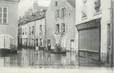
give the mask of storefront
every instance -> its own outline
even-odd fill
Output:
[[[78,33],[78,38],[79,36],[78,41],[79,45],[78,43],[79,58],[79,64],[85,63],[82,65],[86,64],[90,64],[90,62],[93,63],[98,62],[99,64],[100,58],[100,40],[101,36],[100,31],[101,33],[100,28],[100,19],[94,19],[96,20],[92,20],[88,22],[80,24],[77,25]]]

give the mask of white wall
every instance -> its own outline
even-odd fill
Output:
[[[101,14],[97,15],[94,15],[95,12],[94,7],[94,1],[96,0],[86,0],[88,1],[86,5],[87,6],[86,11],[87,9],[87,19],[83,20],[82,21],[81,14],[82,16],[81,11],[83,9],[83,5],[82,0],[76,0],[76,25],[79,24],[90,21],[96,19],[101,18],[101,59],[102,61],[106,61],[107,47],[107,35],[108,37],[107,32],[107,24],[110,24],[111,23],[110,18],[111,17],[110,12],[111,4],[111,0],[101,0]]]

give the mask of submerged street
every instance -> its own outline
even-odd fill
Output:
[[[23,49],[19,51],[18,50],[17,54],[12,54],[11,56],[11,54],[8,56],[1,56],[0,59],[1,63],[0,61],[0,66],[3,67],[9,67],[9,66],[13,67],[17,66],[18,68],[18,66],[25,67],[39,67],[41,68],[46,67],[50,68],[51,67],[55,68],[54,67],[58,68],[56,67],[62,67],[62,68],[70,66],[76,67],[77,65],[76,57],[76,53],[71,52],[65,53],[67,54],[62,54],[52,53],[48,51],[39,50]]]
[[[114,1],[110,0],[100,1],[102,0],[0,0],[0,67],[19,67],[46,68],[64,68],[95,67],[114,67],[114,25],[113,27],[114,19]]]
[[[10,54],[5,56],[1,56],[0,59],[0,67],[29,67],[44,68],[76,68],[80,65],[81,66],[100,67],[99,62],[91,59],[90,57],[85,58],[83,57],[77,57],[79,56],[75,53],[77,52],[71,51],[73,52],[66,52],[66,54],[49,52],[50,51],[38,50],[30,49],[26,49],[22,48],[24,49],[18,51],[17,54]]]

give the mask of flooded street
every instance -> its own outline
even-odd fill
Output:
[[[66,67],[70,67],[71,66],[76,67],[78,63],[77,64],[76,53],[72,52],[67,52],[66,54],[62,54],[52,53],[48,51],[39,50],[29,49],[23,49],[19,51],[18,50],[17,54],[10,54],[7,56],[1,56],[0,59],[0,67],[31,67],[46,68],[55,68],[53,67],[57,68],[62,67],[62,68]]]

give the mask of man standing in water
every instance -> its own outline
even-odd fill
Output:
[[[49,52],[51,49],[51,44],[49,39],[48,41],[47,48]]]
[[[51,64],[51,53],[50,55],[51,47],[51,43],[49,39],[47,42],[47,49],[48,53],[47,58],[48,63],[46,64]]]

